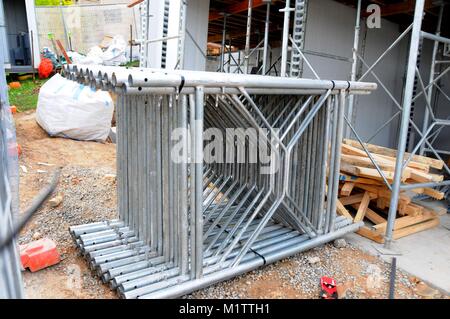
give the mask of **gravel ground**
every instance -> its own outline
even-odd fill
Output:
[[[19,243],[25,243],[43,237],[48,237],[56,241],[59,247],[67,247],[73,245],[73,241],[68,231],[68,226],[83,224],[108,219],[115,218],[116,214],[116,196],[114,172],[108,168],[98,168],[94,169],[79,167],[68,166],[63,168],[58,185],[53,196],[60,195],[63,199],[60,205],[56,207],[51,207],[49,203],[45,204],[40,211],[35,214],[29,226],[19,239]],[[49,174],[41,179],[42,184],[48,183],[51,178],[51,174],[49,169]]]
[[[37,212],[31,221],[23,231],[19,239],[19,243],[25,243],[44,237],[54,240],[61,256],[61,263],[35,273],[24,272],[24,282],[25,292],[28,298],[116,298],[117,296],[90,271],[84,259],[79,253],[68,230],[69,226],[116,218],[116,196],[114,172],[111,168],[90,168],[67,166],[62,170],[58,186],[53,196],[61,195],[63,199],[60,205],[52,208],[48,202]],[[45,176],[38,175],[36,180],[44,186],[51,178],[51,169],[48,169],[49,173]]]
[[[116,218],[116,182],[113,168],[89,168],[73,166],[66,166],[62,171],[60,181],[54,196],[59,195],[64,199],[58,207],[52,207],[48,203],[35,215],[20,237],[20,243],[24,243],[44,237],[49,237],[56,242],[62,257],[62,263],[36,273],[24,273],[27,294],[32,297],[63,298],[116,298],[117,296],[88,269],[84,260],[79,254],[68,231],[69,226]],[[378,258],[367,254],[339,239],[335,244],[331,243],[305,252],[191,294],[183,298],[318,298],[320,293],[319,281],[322,276],[332,276],[346,291],[346,298],[388,298],[390,265]],[[417,280],[398,270],[396,282],[396,298],[421,298],[415,291]],[[47,174],[28,172],[36,175],[35,181],[43,185],[51,179],[51,168]],[[66,281],[75,275],[80,276],[79,285],[76,289],[67,284],[62,286],[60,281]]]
[[[230,280],[193,293],[185,298],[263,298],[267,297],[276,298],[318,298],[320,294],[319,280],[323,276],[329,276],[334,278],[338,284],[348,288],[344,298],[348,299],[371,298],[388,298],[390,265],[373,256],[369,256],[352,246],[348,245],[344,248],[336,248],[332,243],[310,250],[251,272]],[[421,298],[415,291],[414,279],[403,272],[397,269],[396,284],[396,298]],[[265,293],[258,295],[259,292]]]

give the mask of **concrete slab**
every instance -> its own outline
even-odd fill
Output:
[[[387,262],[391,262],[393,256],[397,256],[397,267],[419,278],[434,288],[438,289],[443,293],[450,295],[450,214],[446,214],[440,217],[441,223],[438,227],[414,234],[394,241],[390,249],[386,250],[383,246],[356,234],[350,234],[346,236],[346,240],[350,243],[369,253],[380,257]]]

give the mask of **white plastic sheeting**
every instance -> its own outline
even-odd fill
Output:
[[[91,65],[89,64],[102,65],[117,66],[125,63],[128,61],[127,54],[128,47],[126,42],[122,36],[118,35],[113,37],[110,44],[104,52],[99,46],[95,46],[90,49],[86,56],[80,54],[76,52],[69,52],[68,54],[71,58],[73,63],[80,64]]]

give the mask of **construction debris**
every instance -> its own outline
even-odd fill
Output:
[[[351,219],[355,222],[362,221],[368,221],[372,223],[372,227],[364,226],[357,233],[379,243],[384,243],[384,235],[387,225],[387,214],[389,210],[391,192],[384,182],[382,176],[359,142],[353,140],[345,139],[342,145],[340,187],[337,213]],[[397,239],[439,225],[438,213],[424,206],[412,201],[413,194],[402,191],[399,196],[399,203],[397,211],[397,216],[394,226],[393,238]],[[443,177],[438,170],[442,169],[444,162],[436,159],[418,155],[412,155],[402,175],[402,182],[409,184],[442,181]],[[372,157],[385,176],[388,182],[392,184],[396,158],[396,150],[371,144],[364,144],[365,148],[370,151]],[[427,195],[437,200],[443,199],[444,194],[432,188],[420,187],[411,190],[415,193]],[[404,158],[408,158],[410,154],[406,153]]]
[[[120,65],[127,62],[126,54],[127,50],[127,44],[123,37],[119,35],[113,36],[115,37],[106,36],[100,44],[91,48],[90,49],[86,56],[83,55],[77,52],[67,52],[68,57],[76,64],[97,65]]]
[[[325,276],[320,279],[321,293],[320,295],[321,299],[337,299],[338,297],[336,280],[330,277]]]
[[[32,239],[36,241],[37,240],[41,239],[42,238],[42,234],[40,232],[36,232],[32,235]]]
[[[20,256],[23,268],[26,269],[28,268],[31,272],[35,272],[39,270],[43,269],[56,264],[60,262],[60,256],[57,250],[56,245],[52,240],[47,238],[45,238],[26,244],[20,246]]]
[[[58,194],[58,195],[49,200],[48,203],[49,203],[51,207],[55,207],[59,206],[62,202],[63,200],[63,196],[60,194]]]
[[[342,238],[338,238],[340,239],[336,239],[333,243],[333,245],[337,248],[345,248],[347,244],[346,240]]]

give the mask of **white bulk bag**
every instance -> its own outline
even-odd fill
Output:
[[[57,73],[41,87],[39,94],[36,115],[36,120],[41,127],[51,136],[60,136],[80,140],[86,140],[105,141],[109,135],[114,108],[112,99],[108,92],[100,91],[95,91],[89,87],[64,78]]]

